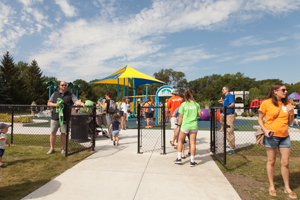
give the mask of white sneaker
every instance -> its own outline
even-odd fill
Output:
[[[67,152],[63,149],[61,149],[61,154],[65,154]]]
[[[50,149],[46,154],[51,154],[55,152],[55,150],[54,149]]]

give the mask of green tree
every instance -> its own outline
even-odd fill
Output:
[[[214,100],[214,101],[220,98],[221,94],[220,95],[220,91],[216,86],[216,82],[220,79],[221,75],[219,75],[213,74],[213,75],[202,77],[204,78],[199,78],[188,83],[188,87],[190,88],[193,93],[195,100],[198,102],[209,100]]]
[[[11,56],[10,55],[8,51],[3,55],[3,59],[1,61],[0,69],[2,73],[1,74],[1,79],[3,80],[4,84],[8,89],[8,95],[10,99],[11,100],[7,103],[19,104],[24,103],[26,102],[22,92],[24,90],[25,86],[21,76],[21,71],[15,66],[13,57]]]
[[[47,102],[47,86],[45,83],[45,77],[44,77],[42,72],[38,65],[37,61],[35,60],[33,60],[30,65],[24,72],[24,78],[26,85],[26,89],[27,93],[29,96],[28,102],[26,103],[31,103],[32,101],[36,101],[37,104],[46,104]]]
[[[11,99],[9,98],[8,94],[9,88],[6,86],[4,81],[0,80],[0,104],[4,104],[9,103]],[[1,71],[0,73],[1,74]],[[0,76],[1,78],[1,75]]]
[[[92,86],[88,83],[85,81],[81,79],[78,79],[72,82],[76,83],[74,84],[81,85],[81,89],[78,92],[78,99],[81,99],[82,101],[89,100],[96,102],[98,100],[94,92],[93,91]]]
[[[175,71],[172,69],[162,69],[158,72],[153,74],[155,78],[164,82],[165,82],[166,85],[169,85],[173,87],[178,89],[181,93],[187,87],[188,83],[183,72],[179,71]],[[157,85],[159,84],[151,84],[151,89],[152,91],[154,87],[155,88],[157,89]],[[161,86],[160,84],[159,88]]]

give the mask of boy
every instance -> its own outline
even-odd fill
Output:
[[[3,123],[0,123],[0,166],[1,168],[4,164],[2,162],[2,157],[5,151],[5,143],[7,143],[10,148],[10,144],[8,140],[7,141],[7,137],[6,133],[8,132],[8,127],[12,126],[11,125],[7,125]]]

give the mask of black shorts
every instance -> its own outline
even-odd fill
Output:
[[[124,111],[119,111],[119,115],[120,117],[124,116]]]
[[[146,113],[146,118],[153,118],[153,113]]]

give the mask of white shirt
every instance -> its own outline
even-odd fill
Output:
[[[0,132],[0,137],[4,137],[6,139],[4,140],[0,140],[0,149],[5,149],[5,145],[7,138],[7,134],[1,133]]]
[[[127,115],[127,106],[125,102],[122,102],[121,107],[121,108],[125,115],[126,113]]]

